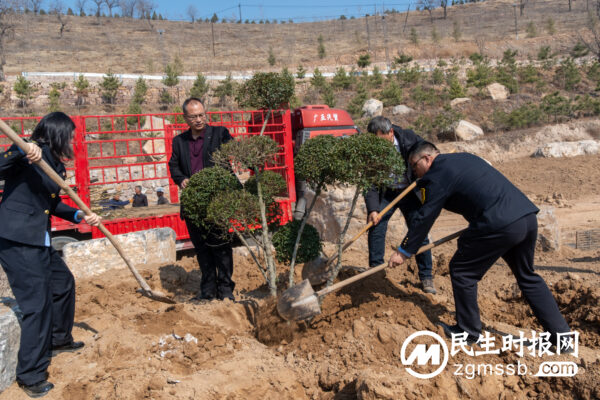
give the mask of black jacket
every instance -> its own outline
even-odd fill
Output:
[[[132,203],[132,207],[143,207],[148,206],[148,202],[147,197],[146,195],[140,193],[138,196],[138,194],[134,194]]]
[[[59,195],[60,187],[55,183],[39,168],[33,164],[29,164],[28,160],[19,150],[17,146],[13,145],[4,153],[0,155],[0,180],[5,180],[4,192],[0,204],[0,237],[21,243],[36,246],[45,246],[46,234],[50,235],[51,225],[50,216],[53,215],[75,223],[75,214],[78,210],[63,203]],[[64,163],[55,161],[48,146],[42,145],[42,157],[63,179],[67,176]]]
[[[190,156],[189,143],[191,136],[191,130],[187,130],[174,138],[172,145],[172,154],[168,163],[171,177],[178,186],[186,179],[190,178],[192,174],[191,160]],[[226,127],[210,126],[206,126],[203,142],[203,168],[213,167],[214,163],[212,159],[212,154],[224,144],[233,139]],[[183,207],[181,207],[181,217],[184,217]]]
[[[405,130],[393,124],[394,135],[398,143],[400,152],[405,164],[405,176],[410,184],[412,181],[411,172],[408,163],[408,156],[415,145],[425,140],[410,130]],[[380,210],[380,203],[382,198],[385,194],[385,190],[381,190],[373,186],[364,197],[368,214],[374,211],[379,212]]]
[[[424,198],[422,206],[409,223],[408,232],[402,242],[401,248],[410,254],[415,254],[443,208],[449,211],[462,215],[469,223],[469,234],[482,234],[497,231],[524,216],[532,213],[536,213],[540,210],[516,187],[498,171],[481,158],[468,153],[455,153],[453,154],[441,154],[436,157],[427,173],[418,181],[417,186]]]

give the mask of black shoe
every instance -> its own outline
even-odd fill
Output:
[[[461,334],[465,333],[463,330],[458,327],[458,325],[453,325],[451,326],[441,322],[438,324],[441,325],[444,331],[444,333],[448,338],[452,339],[452,334]],[[466,341],[468,345],[470,345],[474,344],[478,341],[478,337],[468,334],[467,337]]]
[[[84,342],[78,341],[77,342],[73,341],[73,342],[63,345],[57,346],[53,346],[52,349],[52,357],[53,357],[61,353],[68,352],[73,352],[77,351],[81,349],[85,346]]]
[[[50,390],[54,388],[54,385],[46,380],[42,381],[32,385],[27,385],[23,383],[18,381],[18,385],[29,397],[34,398],[38,398],[46,395]]]
[[[230,293],[226,293],[228,294],[219,294],[218,296],[218,300],[224,301],[222,300],[228,299],[232,301],[235,301],[235,297]]]
[[[205,304],[210,302],[216,299],[214,296],[208,296],[198,295],[191,298],[190,301],[195,302],[197,302],[201,304]]]

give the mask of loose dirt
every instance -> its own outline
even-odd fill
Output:
[[[324,298],[323,313],[308,323],[288,324],[278,317],[258,269],[238,251],[235,256],[236,302],[227,301],[202,304],[190,300],[198,291],[200,276],[195,258],[186,255],[171,266],[149,265],[139,268],[151,287],[165,291],[178,300],[176,306],[155,302],[136,294],[136,282],[125,269],[78,281],[74,336],[87,344],[78,354],[62,354],[52,359],[49,378],[56,386],[47,399],[245,399],[266,398],[289,399],[411,399],[431,398],[508,399],[600,399],[600,249],[582,251],[571,246],[570,239],[576,230],[600,228],[599,196],[600,162],[597,156],[555,160],[521,158],[496,165],[538,204],[553,204],[564,238],[560,251],[536,254],[536,270],[546,280],[571,328],[580,333],[579,355],[544,356],[543,360],[575,362],[579,370],[574,377],[555,378],[535,377],[543,358],[531,356],[527,350],[522,358],[513,351],[469,357],[463,351],[451,356],[443,372],[432,379],[418,379],[410,375],[401,361],[401,347],[407,336],[424,329],[444,336],[438,322],[454,323],[454,305],[447,264],[455,249],[454,241],[434,249],[436,296],[422,293],[412,265],[387,270]],[[479,285],[479,302],[483,324],[500,346],[499,332],[514,334],[521,330],[529,337],[531,330],[542,330],[525,302],[508,267],[501,261],[491,268]],[[481,365],[525,364],[530,373],[523,375],[495,375],[465,368],[457,372],[459,362],[477,367]],[[464,227],[462,218],[443,213],[432,234],[437,237]],[[366,253],[353,248],[343,257],[346,266],[366,266]],[[1,400],[26,398],[15,383],[0,395]],[[287,282],[284,269],[279,282]]]

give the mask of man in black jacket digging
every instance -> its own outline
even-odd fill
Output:
[[[169,161],[169,167],[172,179],[181,189],[185,189],[192,175],[204,168],[213,167],[212,154],[222,145],[233,139],[226,127],[208,126],[206,112],[202,101],[197,98],[188,98],[182,105],[184,118],[190,129],[175,137],[173,141],[172,155]],[[201,283],[201,293],[195,298],[199,300],[228,299],[234,300],[233,292],[235,284],[232,280],[233,266],[232,247],[231,243],[225,241],[214,229],[209,231],[203,227],[199,227],[186,218],[185,211],[182,205],[181,212],[181,218],[185,220],[195,250],[202,274]]]
[[[381,190],[373,187],[365,196],[368,219],[368,223],[372,221],[374,226],[368,232],[369,266],[374,267],[384,263],[386,233],[389,220],[397,209],[401,211],[408,225],[420,206],[420,202],[416,192],[409,193],[389,211],[383,216],[378,216],[378,213],[397,197],[411,182],[411,173],[408,163],[409,151],[417,144],[423,142],[423,139],[411,130],[404,130],[398,126],[392,124],[390,120],[382,116],[376,116],[369,122],[367,130],[372,133],[393,143],[404,159],[406,166],[405,175],[397,177],[393,184]],[[432,269],[432,253],[428,251],[416,256],[416,260],[420,278],[424,292],[435,294],[436,292],[433,282]],[[428,244],[429,242],[426,237],[422,244]]]

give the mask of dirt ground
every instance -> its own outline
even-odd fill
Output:
[[[62,354],[52,360],[49,378],[56,386],[47,399],[415,399],[419,398],[510,399],[589,399],[600,398],[600,249],[584,250],[574,248],[575,231],[600,227],[600,158],[595,155],[568,159],[544,159],[520,158],[495,165],[539,205],[554,205],[563,238],[560,251],[536,253],[536,270],[546,280],[572,329],[580,332],[579,355],[546,356],[545,360],[575,361],[579,370],[574,377],[556,378],[509,375],[454,375],[456,363],[523,363],[536,372],[542,359],[526,355],[520,359],[514,352],[470,357],[461,352],[452,357],[442,374],[430,379],[417,379],[408,374],[400,359],[403,341],[414,332],[427,330],[444,335],[437,322],[454,323],[454,307],[448,265],[456,243],[446,243],[433,251],[437,296],[422,293],[412,265],[382,272],[326,297],[320,314],[308,324],[288,324],[269,314],[271,304],[260,274],[251,261],[236,253],[234,277],[238,302],[225,301],[200,304],[189,301],[200,284],[196,260],[185,254],[175,265],[141,267],[142,273],[152,287],[174,295],[176,306],[155,302],[136,294],[136,282],[124,269],[77,282],[77,303],[74,336],[87,344],[78,354]],[[497,337],[499,332],[541,331],[505,263],[499,262],[491,268],[479,285],[479,303],[485,328]],[[444,213],[436,223],[432,236],[437,238],[465,226],[462,218]],[[366,266],[367,254],[351,249],[344,257],[344,266]],[[15,383],[0,396],[1,400],[26,398]]]

